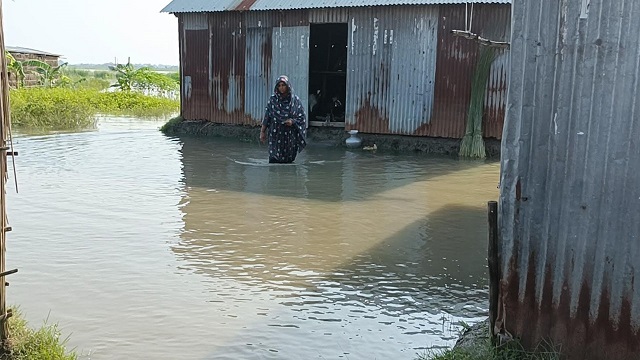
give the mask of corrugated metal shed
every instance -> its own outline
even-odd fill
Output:
[[[204,12],[235,11],[256,10],[280,10],[303,9],[312,9],[350,7],[384,6],[397,5],[437,5],[460,4],[467,4],[466,0],[335,0],[313,1],[279,0],[173,0],[160,12],[173,13]],[[479,4],[511,4],[511,0],[470,0],[467,2],[473,2]]]
[[[189,119],[204,119],[221,123],[257,125],[262,118],[266,101],[273,90],[273,82],[278,75],[287,74],[290,78],[297,94],[306,105],[309,89],[310,23],[346,23],[347,53],[345,127],[367,133],[392,134],[460,138],[464,135],[472,76],[478,51],[478,43],[451,34],[452,29],[464,29],[465,5],[440,5],[436,6],[408,6],[270,11],[192,13],[178,14],[181,24],[181,64],[183,72],[183,115]],[[505,107],[507,51],[498,58],[493,67],[487,93],[484,132],[485,137],[501,138]],[[508,40],[510,17],[509,5],[475,5],[473,31],[496,40]]]
[[[640,91],[640,3],[634,0],[565,0],[557,2],[514,1],[509,100],[502,147],[500,219],[502,277],[498,319],[508,331],[530,347],[549,337],[571,359],[640,359],[640,285],[634,281],[640,278]]]

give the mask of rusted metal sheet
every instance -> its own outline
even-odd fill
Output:
[[[412,134],[425,123],[429,122],[431,113],[434,86],[438,13],[435,6],[419,6],[417,7],[402,7],[351,9],[350,13],[347,85],[346,124],[347,129],[356,129],[362,132],[388,134]]]
[[[209,69],[209,32],[206,18],[203,26],[202,21],[202,17],[191,14],[180,15],[179,21],[181,34],[180,40],[182,85],[181,103],[182,107],[182,116],[186,119],[210,120],[210,92]]]
[[[304,9],[335,8],[363,7],[401,5],[431,5],[450,4],[483,3],[510,4],[512,0],[475,0],[471,1],[463,0],[357,0],[359,1],[347,0],[313,1],[279,0],[218,0],[214,1],[208,0],[173,0],[160,12],[173,13],[215,12],[239,10],[243,11],[250,10],[281,10]]]
[[[278,0],[257,0],[251,8],[255,10],[272,10],[295,9],[330,8],[341,8],[348,7],[352,8],[397,5],[408,6],[423,5],[458,4],[473,3],[493,3],[510,4],[511,0],[429,0],[339,0],[317,1]],[[189,2],[194,0],[185,0]]]
[[[435,102],[432,122],[415,133],[415,134],[441,137],[460,138],[464,135],[471,93],[471,83],[479,52],[479,45],[474,41],[455,36],[450,32],[455,29],[464,30],[467,18],[465,6],[452,5],[448,6],[440,6],[440,20],[438,38]],[[502,50],[497,60],[493,65],[488,86],[483,133],[485,137],[501,138],[505,106],[505,95],[507,86],[505,65],[508,61],[508,50]],[[475,4],[473,11],[472,31],[486,38],[498,41],[508,41],[510,14],[510,7],[497,5],[481,5]]]
[[[309,14],[307,10],[289,10],[285,11],[250,11],[245,13],[245,20],[247,24],[247,27],[261,27],[263,28],[305,26],[309,24]]]
[[[251,10],[251,7],[255,4],[256,0],[241,0],[240,3],[235,6],[230,10],[242,11],[246,11]]]
[[[219,123],[244,124],[253,124],[251,117],[245,114],[245,103],[246,47],[246,29],[242,13],[234,12],[216,13],[209,14],[209,24],[211,31],[211,56],[212,60],[211,67],[211,121]]]
[[[640,359],[640,287],[635,280],[640,278],[640,128],[638,124],[640,55],[640,6],[636,1],[614,0],[563,0],[558,2],[515,2],[513,6],[513,24],[508,109],[502,148],[500,211],[501,286],[496,323],[531,348],[545,338],[558,345],[568,359]]]

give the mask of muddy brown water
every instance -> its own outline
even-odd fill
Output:
[[[41,135],[20,135],[15,138],[19,194],[9,182],[8,207],[11,226],[7,247],[8,268],[18,267],[20,272],[9,277],[8,303],[18,305],[33,326],[57,322],[72,347],[86,359],[413,359],[428,348],[451,347],[457,338],[460,320],[473,325],[487,315],[486,226],[486,202],[497,198],[499,163],[459,161],[444,157],[345,150],[311,144],[293,165],[270,165],[265,162],[266,147],[225,139],[169,138],[157,131],[161,123],[123,118],[102,118],[96,131]]]

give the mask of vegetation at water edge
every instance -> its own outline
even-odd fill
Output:
[[[146,67],[136,67],[129,62],[110,66],[108,70],[95,71],[69,68],[65,62],[55,66],[39,60],[29,60],[19,61],[6,52],[9,73],[14,79],[13,88],[10,92],[10,102],[12,114],[12,122],[13,126],[41,130],[70,130],[91,127],[95,122],[96,114],[113,115],[130,115],[140,117],[165,118],[179,111],[179,101],[176,96],[179,91],[179,76],[175,73],[160,73]]]
[[[27,322],[22,315],[16,308],[11,308],[13,316],[8,319],[8,325],[10,337],[8,340],[8,347],[0,358],[4,360],[76,360],[78,357],[74,350],[69,351],[66,347],[69,338],[61,338],[61,332],[56,324],[50,324],[45,321],[41,328],[35,329],[30,328]]]
[[[172,99],[150,96],[135,92],[100,92],[93,90],[61,88],[36,88],[11,89],[10,94],[10,100],[12,116],[12,125],[20,127],[45,130],[47,129],[66,130],[90,127],[94,123],[96,114],[129,115],[141,117],[152,117],[156,118],[167,117],[179,111],[179,102]]]

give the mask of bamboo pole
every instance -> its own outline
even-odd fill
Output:
[[[496,201],[488,201],[488,227],[489,231],[488,254],[489,282],[489,312],[490,330],[492,341],[495,337],[495,324],[498,312],[498,302],[500,275],[499,264],[498,233],[498,205]]]
[[[6,183],[8,178],[7,169],[7,149],[12,150],[7,141],[10,137],[9,89],[7,69],[7,63],[5,53],[4,30],[3,23],[2,0],[0,0],[0,91],[0,149],[0,273],[5,274],[5,269],[6,233],[8,226],[6,210]],[[3,274],[0,278],[0,340],[4,349],[9,335],[8,332],[7,319],[11,316],[6,307],[6,282]]]

